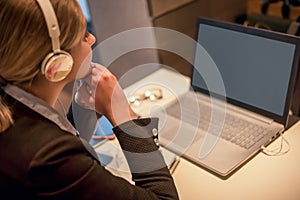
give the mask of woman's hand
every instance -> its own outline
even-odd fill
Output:
[[[81,99],[80,101],[83,106],[91,109],[94,108],[98,113],[106,116],[114,126],[116,126],[122,123],[136,118],[137,117],[131,108],[123,91],[118,82],[116,78],[109,70],[102,66],[98,64],[92,64],[92,71],[91,75],[87,76],[82,83],[78,90],[77,95],[79,95]]]

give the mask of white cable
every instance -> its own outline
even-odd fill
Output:
[[[283,132],[280,132],[281,142],[280,141],[280,146],[276,148],[272,149],[267,149],[267,147],[263,146],[261,148],[263,153],[269,156],[280,156],[285,154],[289,152],[290,148],[290,144],[289,143],[283,135]],[[284,141],[287,145],[287,149],[285,150],[283,150],[284,146]]]

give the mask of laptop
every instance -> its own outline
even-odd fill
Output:
[[[197,41],[191,78],[191,86],[188,92],[179,96],[156,114],[161,119],[160,132],[160,143],[166,148],[220,177],[224,179],[229,177],[261,150],[282,134],[287,127],[291,99],[299,63],[299,38],[289,35],[251,27],[247,27],[237,24],[204,18],[199,18],[197,25]]]

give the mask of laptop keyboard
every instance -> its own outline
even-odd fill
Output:
[[[214,123],[210,123],[211,119],[211,108],[207,105],[198,103],[199,107],[199,114],[195,114],[195,103],[189,102],[190,100],[189,96],[185,96],[180,99],[180,104],[178,102],[167,107],[166,112],[170,115],[185,122],[189,123],[195,126],[198,124],[198,128],[206,132],[207,132],[209,128],[209,133],[216,135],[219,135],[219,132],[222,130],[220,137],[237,145],[246,149],[248,149],[261,139],[267,133],[267,129],[242,119],[236,117],[232,115],[227,113],[225,119],[224,123],[225,124],[221,123],[222,119],[219,120],[217,119],[225,115],[221,111],[217,111],[214,119]]]

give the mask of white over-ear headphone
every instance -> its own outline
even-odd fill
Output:
[[[47,55],[44,59],[41,66],[41,71],[49,81],[56,82],[60,81],[67,77],[67,75],[71,72],[73,64],[73,59],[71,55],[67,52],[60,49],[60,41],[59,39],[60,31],[58,23],[57,18],[50,0],[36,0],[37,1],[43,13],[47,26],[49,34],[52,44],[52,52]]]

